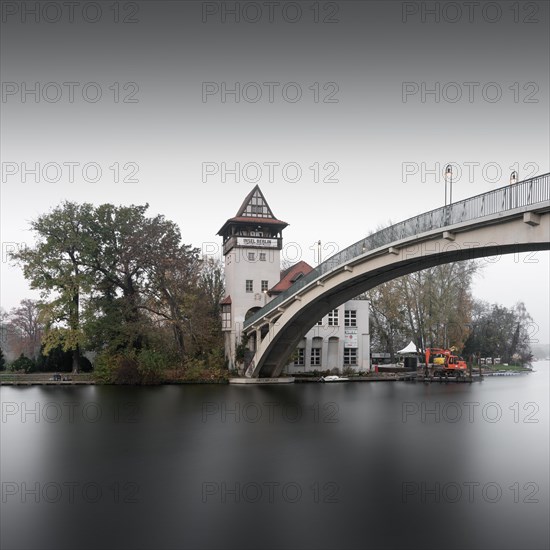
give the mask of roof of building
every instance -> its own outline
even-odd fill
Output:
[[[281,278],[279,282],[271,288],[268,292],[269,295],[279,294],[287,289],[297,280],[301,277],[306,275],[314,269],[306,261],[300,261],[281,272]]]
[[[274,215],[258,185],[256,185],[245,198],[237,212],[236,216],[227,220],[217,234],[222,235],[230,224],[237,223],[243,224],[248,223],[263,225],[269,225],[278,226],[282,228],[286,227],[288,223],[277,219]]]
[[[227,297],[223,299],[220,303],[220,305],[228,305],[232,304],[231,296],[229,294]]]

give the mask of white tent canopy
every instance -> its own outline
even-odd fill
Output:
[[[399,355],[411,353],[418,353],[418,351],[416,346],[411,340],[410,342],[406,347],[396,353]]]

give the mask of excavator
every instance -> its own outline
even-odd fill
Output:
[[[460,357],[454,354],[455,348],[448,349],[438,348],[427,348],[425,352],[425,362],[427,368],[433,368],[433,376],[454,376],[459,377],[466,373],[468,368],[466,362]]]

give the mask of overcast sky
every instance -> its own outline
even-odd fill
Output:
[[[549,171],[549,39],[548,2],[471,2],[469,8],[457,2],[344,1],[336,2],[120,2],[84,2],[73,8],[53,1],[36,15],[32,11],[35,2],[5,2],[2,9],[1,68],[2,91],[1,144],[2,170],[1,195],[1,306],[8,310],[32,294],[19,269],[6,262],[6,253],[15,246],[33,245],[27,222],[65,200],[123,204],[150,204],[150,214],[161,213],[179,224],[185,242],[215,253],[221,243],[215,232],[234,214],[250,189],[258,182],[276,216],[291,224],[285,231],[284,258],[316,263],[314,242],[323,241],[325,256],[350,244],[389,220],[398,221],[444,204],[443,168],[449,162],[456,163],[453,201],[508,184],[511,170],[519,170],[520,179]],[[532,338],[549,342],[549,253],[502,257],[489,263],[474,283],[474,297],[508,306],[523,300],[536,323]],[[239,180],[230,172],[240,163]],[[434,4],[437,12],[426,14],[425,7]],[[39,174],[25,173],[38,163]],[[236,6],[239,20],[229,9]]]

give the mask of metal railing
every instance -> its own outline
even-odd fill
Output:
[[[277,296],[244,322],[245,329],[295,295],[302,289],[327,273],[370,251],[396,243],[406,238],[436,229],[440,229],[464,222],[522,207],[533,205],[550,200],[550,172],[466,199],[419,215],[385,228],[362,239],[332,256],[320,264],[309,273],[299,279],[288,289]]]

